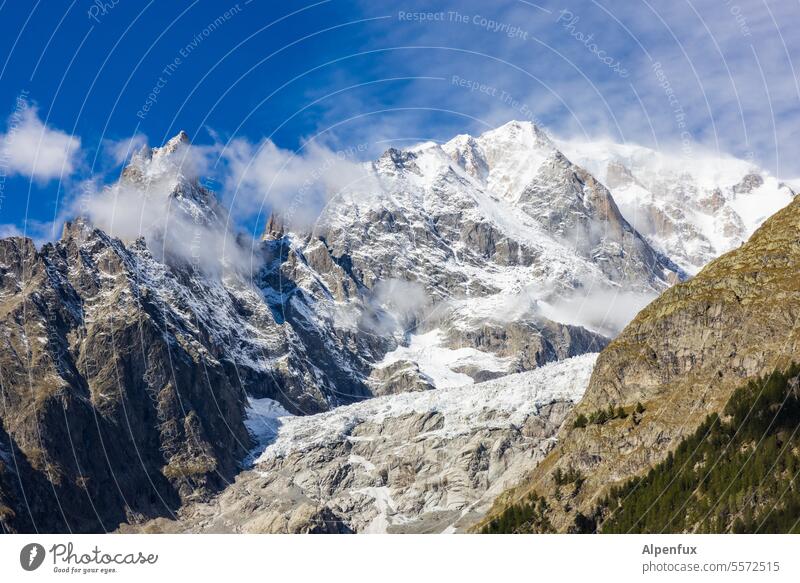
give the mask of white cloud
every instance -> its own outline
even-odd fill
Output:
[[[51,241],[60,234],[63,224],[63,220],[57,219],[53,221],[47,222],[29,219],[24,222],[24,229],[14,224],[0,224],[0,239],[12,237],[26,237],[32,239],[36,246],[39,247],[45,243]]]
[[[609,337],[615,337],[636,315],[658,295],[654,293],[644,293],[615,289],[589,287],[584,291],[578,291],[566,298],[559,298],[552,302],[539,302],[538,306],[541,314],[551,320],[581,326]]]
[[[148,137],[140,132],[130,137],[117,140],[112,140],[108,139],[103,142],[104,149],[109,156],[114,160],[115,164],[120,165],[129,160],[132,155],[148,143]]]
[[[327,201],[343,189],[353,187],[370,180],[372,176],[365,167],[353,160],[353,152],[334,151],[313,142],[307,143],[299,153],[279,148],[271,140],[263,140],[256,145],[238,137],[223,148],[220,154],[226,165],[226,176],[224,180],[225,198],[233,215],[238,218],[249,218],[262,212],[277,211],[283,215],[284,221],[294,227],[306,227],[316,219]]]
[[[12,224],[0,224],[0,239],[11,237],[19,237],[24,236],[22,232],[16,225]]]
[[[30,105],[26,105],[9,118],[6,133],[0,137],[0,149],[2,149],[2,157],[10,174],[20,174],[42,182],[63,176],[70,176],[75,169],[79,159],[81,142],[79,138],[49,127],[40,120],[37,109]]]
[[[377,282],[366,304],[366,308],[360,319],[360,325],[363,330],[374,334],[383,335],[397,333],[404,334],[414,329],[419,321],[423,318],[431,306],[431,301],[427,294],[423,285],[417,282],[391,278]]]
[[[80,196],[74,200],[72,213],[87,216],[92,224],[114,237],[130,242],[143,236],[155,258],[169,262],[176,261],[191,265],[209,275],[218,276],[231,271],[245,273],[250,267],[251,253],[245,236],[235,231],[224,211],[215,201],[212,194],[201,190],[194,182],[206,173],[216,148],[177,143],[171,151],[163,150],[151,157],[147,154],[134,157],[130,164],[135,170],[135,178],[124,178],[114,185],[104,186],[88,181],[82,183]]]

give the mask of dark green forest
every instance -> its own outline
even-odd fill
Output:
[[[657,533],[661,532],[738,533],[800,533],[800,491],[798,477],[800,468],[800,394],[797,375],[800,369],[796,364],[784,373],[776,372],[768,377],[752,381],[735,391],[724,409],[722,417],[710,415],[701,426],[643,478],[635,478],[612,490],[595,511],[591,523],[602,533]]]
[[[547,517],[548,506],[546,500],[536,494],[532,494],[526,500],[510,506],[499,516],[491,521],[481,530],[482,534],[520,533],[526,532],[549,533],[554,531]]]
[[[789,370],[753,380],[735,391],[724,408],[722,415],[712,414],[664,460],[642,477],[633,478],[620,486],[614,487],[588,517],[579,513],[570,532],[633,533],[691,532],[706,533],[800,533],[800,391],[798,380],[800,366],[794,364]],[[486,533],[551,531],[546,499],[533,494],[527,500],[509,507],[482,530]],[[554,477],[559,486],[566,484],[577,492],[583,479],[568,472]]]

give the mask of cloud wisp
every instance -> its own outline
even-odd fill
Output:
[[[133,154],[148,144],[148,140],[147,136],[141,133],[137,133],[130,137],[117,140],[106,139],[103,143],[103,148],[112,161],[118,166],[123,164],[129,160]]]
[[[217,154],[224,172],[222,197],[235,220],[244,220],[265,212],[278,212],[285,223],[300,230],[307,230],[317,218],[322,209],[332,196],[344,189],[369,179],[371,175],[364,165],[358,162],[358,157],[365,150],[360,147],[336,151],[315,142],[309,142],[298,152],[283,149],[267,139],[254,143],[242,138],[236,138],[225,146],[219,145]]]
[[[0,153],[9,174],[18,174],[42,183],[58,178],[70,176],[77,168],[81,153],[81,141],[78,137],[50,127],[41,121],[36,106],[25,104],[8,119],[6,133],[0,136]]]

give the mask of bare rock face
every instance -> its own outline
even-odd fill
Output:
[[[519,372],[530,370],[548,363],[600,350],[606,346],[608,341],[605,337],[592,333],[581,327],[561,324],[543,318],[537,322],[510,322],[498,324],[491,322],[474,323],[470,326],[455,325],[448,329],[448,346],[474,346],[479,349],[510,360],[510,369]]]
[[[763,177],[759,174],[751,172],[744,176],[740,182],[733,186],[733,191],[738,194],[742,193],[745,194],[749,194],[763,185],[765,181]]]
[[[623,217],[607,188],[585,170],[574,165],[561,152],[556,152],[545,161],[542,171],[521,194],[520,204],[527,214],[533,217],[549,231],[571,243],[573,249],[581,256],[597,262],[610,279],[634,287],[642,280],[641,275],[649,270],[665,279],[678,270],[650,247]]]
[[[435,389],[432,379],[423,373],[416,362],[400,360],[384,367],[377,367],[372,371],[370,379],[372,383],[374,395],[379,396],[398,393],[431,390]]]
[[[5,293],[3,305],[3,424],[9,443],[4,468],[21,478],[10,530],[25,530],[28,525],[46,531],[95,531],[114,528],[121,521],[173,510],[182,502],[202,497],[218,489],[237,472],[236,460],[251,444],[243,423],[243,387],[231,384],[227,368],[165,311],[158,297],[148,292],[134,275],[135,253],[98,231],[85,231],[72,226],[64,241],[45,245],[39,253],[28,240],[17,238],[0,241],[0,262]],[[82,241],[72,236],[77,229],[86,235]]]
[[[576,512],[590,513],[594,503],[610,486],[643,472],[662,459],[681,438],[692,432],[709,413],[719,413],[735,388],[749,379],[800,361],[800,210],[800,198],[772,217],[741,247],[712,262],[690,281],[672,287],[642,311],[600,355],[584,398],[568,418],[559,434],[559,444],[534,473],[496,507],[497,512],[510,501],[531,491],[548,496],[554,510],[553,524],[564,531],[571,527]],[[585,427],[573,427],[576,416],[622,406],[631,414],[638,401],[644,406],[644,413]],[[572,467],[586,478],[578,492],[570,496],[558,491],[552,475],[559,469],[564,473]]]

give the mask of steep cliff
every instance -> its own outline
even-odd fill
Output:
[[[13,530],[92,531],[108,529],[139,516],[172,512],[181,502],[216,491],[231,479],[237,468],[236,461],[251,443],[243,423],[244,405],[243,387],[232,380],[231,372],[186,325],[147,285],[150,279],[135,275],[136,253],[147,255],[144,248],[129,249],[99,231],[76,224],[68,226],[63,241],[36,250],[29,240],[19,238],[0,240],[0,263],[2,271],[2,405],[4,482],[15,483],[13,517],[3,526]]]

